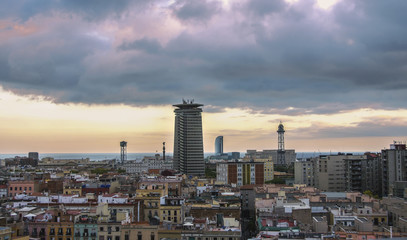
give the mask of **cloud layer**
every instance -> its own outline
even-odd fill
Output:
[[[405,108],[407,84],[407,14],[407,4],[404,0],[384,1],[341,0],[329,9],[319,8],[314,0],[296,1],[290,3],[283,1],[255,0],[223,1],[214,0],[140,1],[6,1],[0,15],[0,86],[17,94],[45,96],[59,103],[113,104],[120,103],[138,106],[171,104],[179,102],[181,98],[191,98],[210,106],[210,111],[221,111],[226,107],[250,108],[254,111],[292,115],[311,113],[329,113],[366,107],[389,109]]]

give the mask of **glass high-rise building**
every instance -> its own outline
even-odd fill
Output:
[[[174,169],[188,175],[205,175],[205,170],[204,159],[203,144],[201,108],[204,105],[195,103],[193,101],[185,101],[181,104],[172,105],[177,108],[174,110],[175,114],[174,148],[174,154],[173,159],[174,165]]]
[[[223,154],[223,136],[218,136],[215,140],[215,155],[219,156]]]

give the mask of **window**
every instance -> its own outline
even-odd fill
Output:
[[[150,238],[151,240],[155,240],[155,237],[154,232],[151,232],[151,237]]]
[[[118,231],[116,232],[120,231],[120,227],[116,226],[115,229],[115,231]]]
[[[120,240],[120,236],[115,236],[115,240]]]
[[[100,231],[104,231],[104,228],[102,227],[100,227]]]
[[[33,190],[32,189],[32,187],[29,187],[29,191]]]

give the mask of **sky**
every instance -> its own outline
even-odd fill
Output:
[[[286,128],[286,147],[300,152],[349,151],[381,151],[394,141],[407,141],[407,1],[403,0],[181,0],[86,0],[3,0],[0,15],[0,153],[21,153],[32,151],[51,153],[119,152],[119,141],[127,140],[129,152],[160,152],[162,141],[167,142],[167,150],[172,153],[174,124],[173,104],[181,103],[182,99],[191,99],[203,104],[203,131],[205,152],[213,152],[215,136],[224,135],[224,151],[244,151],[248,149],[277,149],[277,126],[281,120]]]

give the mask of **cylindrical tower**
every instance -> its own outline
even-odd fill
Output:
[[[177,108],[174,110],[175,114],[174,148],[173,159],[174,169],[184,174],[197,176],[204,175],[205,169],[202,128],[202,118],[201,113],[203,104],[194,103],[194,100],[188,101],[184,100],[182,104],[172,105]]]
[[[218,156],[222,155],[223,153],[223,136],[218,136],[215,140],[215,155]]]

